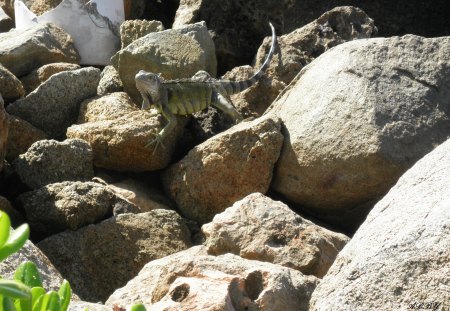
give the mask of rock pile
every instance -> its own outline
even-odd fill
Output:
[[[76,294],[70,310],[111,310],[142,302],[150,310],[375,310],[410,309],[421,304],[448,308],[450,221],[450,37],[426,38],[410,34],[402,37],[372,38],[378,32],[373,20],[363,10],[349,6],[333,8],[307,25],[282,34],[284,12],[294,4],[290,1],[237,4],[232,1],[180,1],[172,28],[159,21],[127,20],[120,29],[122,47],[105,67],[79,66],[80,58],[71,38],[64,30],[52,24],[39,24],[24,30],[13,29],[0,9],[0,209],[7,211],[15,223],[29,222],[32,240],[19,253],[0,264],[0,275],[11,276],[17,263],[27,259],[35,261],[43,272],[44,284],[53,290],[63,277],[69,280]],[[230,98],[246,119],[237,125],[213,107],[186,117],[178,117],[176,127],[157,150],[147,145],[167,122],[156,109],[140,110],[142,99],[133,79],[139,70],[159,73],[166,79],[216,76],[219,69],[240,63],[250,55],[255,58],[253,66],[235,67],[224,75],[231,80],[247,79],[261,66],[270,45],[266,26],[270,17],[277,28],[279,47],[260,83]],[[37,12],[53,5],[46,1],[29,1]],[[139,9],[139,1],[129,8]],[[240,14],[231,14],[238,6]]]

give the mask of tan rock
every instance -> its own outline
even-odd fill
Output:
[[[187,250],[150,262],[141,270],[137,276],[124,287],[114,292],[105,303],[109,306],[115,305],[125,307],[136,301],[141,301],[150,310],[259,310],[263,311],[286,310],[308,310],[308,303],[311,294],[318,282],[318,278],[304,275],[298,271],[269,263],[249,260],[230,254],[218,256],[206,256],[203,247],[193,247]]]
[[[38,243],[39,248],[49,257],[52,262],[69,281],[73,289],[83,300],[92,301],[105,301],[114,290],[124,285],[138,273],[145,264],[151,261],[183,250],[191,246],[189,230],[180,216],[175,211],[161,210],[154,210],[146,213],[132,214],[123,214],[109,219],[95,225],[90,225],[75,231],[66,231],[52,236]],[[140,301],[136,299],[133,303]]]
[[[136,20],[125,20],[120,26],[121,46],[122,50],[124,48],[134,41],[150,33],[154,32],[163,31],[164,27],[160,21]]]
[[[78,119],[78,123],[94,122],[98,121],[113,120],[124,116],[139,109],[133,102],[126,92],[117,92],[88,99],[81,103],[79,115]]]
[[[282,118],[286,138],[274,178],[273,188],[318,218],[353,231],[363,221],[374,201],[387,192],[405,170],[435,146],[441,143],[449,136],[450,114],[445,102],[450,91],[450,37],[434,38],[430,39],[409,35],[403,37],[381,38],[351,41],[340,45],[322,55],[304,69],[279,97],[268,114]]]
[[[97,94],[101,96],[108,94],[108,93],[119,92],[123,91],[123,85],[121,80],[117,71],[112,65],[107,65],[109,66],[105,66],[101,73],[99,84],[97,88]]]
[[[26,94],[23,86],[20,80],[6,68],[0,63],[0,94],[6,102],[10,102],[22,97]]]
[[[335,310],[338,305],[340,310],[403,310],[420,309],[447,310],[450,306],[448,296],[450,268],[449,262],[450,254],[449,244],[450,240],[450,140],[449,139],[420,160],[399,179],[397,183],[382,200],[378,202],[354,236],[339,255],[327,274],[314,292],[310,310]]]
[[[161,169],[167,166],[174,149],[177,138],[181,133],[186,122],[185,118],[178,118],[178,125],[169,135],[163,143],[164,147],[159,146],[156,150],[154,145],[147,147],[145,146],[153,140],[156,133],[160,131],[165,124],[165,121],[161,115],[154,112],[137,110],[126,115],[118,119],[92,122],[72,126],[67,129],[67,137],[84,139],[89,142],[93,150],[94,156],[94,165],[105,168],[121,171],[144,171]]]
[[[190,151],[188,155],[179,162],[173,165],[163,173],[163,181],[166,191],[177,204],[182,214],[188,218],[204,223],[211,221],[215,214],[219,213],[236,201],[253,192],[266,192],[271,182],[273,167],[278,158],[283,139],[278,122],[266,118],[247,122],[243,122],[228,130],[208,140]]]
[[[2,97],[0,93],[0,172],[2,171],[3,167],[3,165],[6,154],[7,143],[9,127],[8,118],[7,114],[4,108],[4,103]]]
[[[47,64],[33,71],[27,75],[21,78],[22,82],[27,94],[31,92],[35,89],[41,84],[53,75],[60,72],[73,70],[80,69],[80,65],[76,64],[60,62],[61,63],[55,63]]]
[[[9,127],[9,131],[7,144],[7,148],[6,159],[12,161],[18,157],[21,154],[25,153],[32,144],[37,141],[47,139],[47,135],[42,131],[38,129],[26,121],[12,115],[8,115]]]
[[[320,277],[324,276],[339,252],[349,240],[345,235],[330,231],[318,226],[296,214],[285,204],[271,199],[259,193],[254,193],[237,202],[223,212],[215,216],[212,222],[201,226],[206,238],[205,244],[208,249],[208,253],[212,255],[219,255],[227,253],[233,253],[247,259],[269,262],[298,270],[305,274]]]

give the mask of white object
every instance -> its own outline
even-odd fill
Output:
[[[124,11],[123,0],[91,0],[88,4],[84,4],[81,0],[64,0],[55,8],[38,17],[30,11],[23,2],[19,0],[14,1],[16,28],[21,29],[27,28],[36,24],[50,22],[55,24],[62,28],[71,35],[74,40],[75,45],[81,57],[80,64],[91,65],[106,65],[110,63],[110,58],[120,47],[120,40],[118,32],[120,25],[125,20]]]

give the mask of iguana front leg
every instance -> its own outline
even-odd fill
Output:
[[[158,147],[160,145],[164,148],[165,148],[163,142],[169,134],[176,127],[177,121],[176,117],[170,111],[170,110],[165,107],[162,107],[160,111],[162,115],[166,118],[168,122],[166,125],[159,133],[155,134],[155,136],[152,140],[147,143],[145,147],[147,148],[153,145],[154,144],[156,144],[154,149],[153,154],[155,154]]]

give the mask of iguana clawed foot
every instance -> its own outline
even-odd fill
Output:
[[[158,146],[161,146],[164,150],[165,148],[165,147],[163,143],[162,144],[163,139],[162,135],[159,133],[154,135],[156,136],[145,145],[145,148],[149,148],[154,145],[153,155],[154,154],[155,154],[158,148]]]

